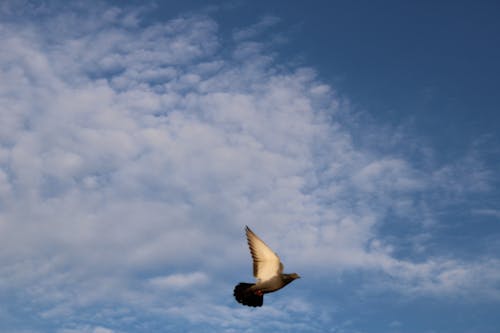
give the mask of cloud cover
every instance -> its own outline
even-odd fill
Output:
[[[500,271],[498,258],[486,255],[473,262],[445,253],[430,254],[425,250],[438,219],[433,210],[458,201],[463,193],[488,190],[489,173],[469,155],[458,165],[422,167],[405,156],[383,154],[355,145],[349,121],[355,121],[349,102],[317,77],[313,69],[277,65],[262,41],[249,40],[278,19],[269,16],[253,26],[236,30],[234,42],[221,39],[216,21],[205,15],[183,15],[165,22],[144,20],[143,9],[120,9],[102,4],[92,8],[80,5],[56,13],[50,5],[32,8],[19,14],[20,7],[4,4],[0,29],[0,243],[0,289],[2,294],[4,329],[24,327],[38,331],[85,332],[156,331],[188,326],[193,331],[250,331],[250,323],[261,329],[292,330],[288,321],[300,314],[292,329],[319,333],[332,319],[332,312],[323,312],[305,297],[321,292],[310,285],[305,293],[291,292],[290,299],[269,300],[265,315],[240,308],[231,299],[232,284],[251,277],[250,262],[242,232],[245,224],[251,225],[280,255],[289,270],[297,271],[311,281],[357,271],[372,273],[376,281],[364,283],[368,293],[389,289],[409,296],[448,295],[499,299],[498,278]],[[416,234],[398,234],[410,246],[410,256],[399,253],[402,246],[380,230],[399,223]],[[456,174],[473,174],[473,186]],[[20,318],[32,318],[22,325]]]

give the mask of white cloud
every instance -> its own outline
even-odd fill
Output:
[[[387,270],[390,275],[397,278],[397,283],[390,282],[386,287],[399,289],[404,294],[414,297],[418,297],[422,295],[431,295],[436,296],[445,295],[451,298],[464,298],[475,301],[485,298],[499,300],[500,298],[500,293],[496,288],[490,288],[497,283],[497,277],[500,272],[500,264],[497,259],[486,260],[472,264],[455,260],[432,259],[426,262],[420,263],[405,262],[389,260]]]
[[[208,278],[205,273],[199,272],[195,272],[187,274],[174,274],[166,276],[162,276],[153,278],[149,281],[152,286],[157,287],[162,289],[164,288],[168,289],[173,288],[179,289],[191,287],[194,285],[202,285],[208,283]]]
[[[384,159],[375,161],[363,167],[358,173],[354,175],[353,180],[356,185],[360,187],[362,191],[367,192],[382,191],[380,192],[404,191],[419,190],[426,186],[425,181],[421,180],[416,173],[416,172],[409,167],[406,161],[398,159]]]

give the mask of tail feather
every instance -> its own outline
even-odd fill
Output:
[[[240,283],[235,286],[233,295],[238,302],[245,305],[255,307],[259,307],[263,305],[263,297],[255,294],[248,289],[255,284],[247,283]]]

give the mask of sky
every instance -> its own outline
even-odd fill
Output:
[[[500,75],[500,6],[494,1],[314,1],[310,2],[268,1],[3,1],[0,9],[0,332],[17,333],[238,332],[335,332],[340,333],[409,332],[497,332],[500,322],[500,125],[498,82]],[[243,231],[246,224],[279,254],[287,272],[297,272],[302,277],[277,293],[266,295],[262,308],[248,308],[237,303],[232,296],[234,284],[253,281],[251,259]]]

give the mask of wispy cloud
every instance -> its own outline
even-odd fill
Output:
[[[500,218],[500,210],[494,209],[474,209],[473,212],[475,214],[489,216],[497,218]]]
[[[240,29],[234,31],[233,36],[234,40],[240,41],[248,39],[257,37],[258,35],[262,33],[266,30],[280,22],[279,18],[275,16],[264,16],[256,23],[248,27]]]
[[[94,327],[88,326],[81,326],[83,327],[79,327],[70,329],[63,329],[58,331],[58,333],[116,333],[119,331],[115,331],[104,327],[98,326]]]

